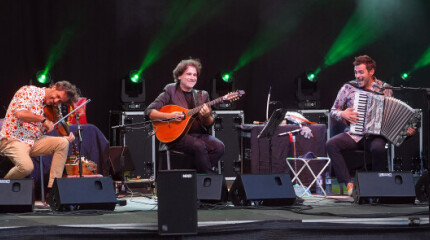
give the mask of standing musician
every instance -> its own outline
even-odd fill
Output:
[[[336,99],[331,109],[330,115],[337,120],[342,121],[347,124],[355,124],[358,120],[358,114],[353,107],[355,98],[354,93],[358,90],[370,91],[384,94],[386,96],[393,96],[392,90],[385,88],[386,84],[374,76],[376,67],[376,63],[373,59],[366,55],[356,57],[353,63],[355,76],[356,80],[351,81],[343,85],[339,91]],[[347,184],[348,195],[352,195],[353,187],[353,183],[341,151],[348,150],[365,149],[365,151],[370,152],[372,161],[372,171],[381,171],[385,170],[385,146],[387,141],[384,137],[376,135],[369,135],[366,139],[361,135],[357,135],[350,132],[343,132],[330,139],[326,145],[328,154],[331,159],[333,168],[339,183],[343,183]],[[407,130],[408,137],[416,133],[416,126]]]
[[[179,151],[193,156],[195,160],[196,169],[198,173],[213,173],[213,170],[224,153],[225,148],[222,142],[209,134],[210,128],[214,121],[211,114],[211,110],[206,104],[209,100],[209,96],[206,91],[193,89],[196,83],[202,67],[200,61],[196,59],[187,59],[179,62],[173,72],[174,83],[166,85],[163,91],[148,107],[145,111],[145,115],[151,120],[174,119],[170,121],[182,121],[185,117],[183,112],[176,111],[168,113],[159,111],[163,106],[172,104],[185,108],[190,109],[203,104],[203,105],[187,134],[177,141],[168,144],[169,149]]]
[[[79,96],[76,87],[67,81],[61,81],[49,88],[41,88],[34,86],[23,86],[17,91],[9,105],[0,134],[0,150],[4,155],[8,157],[15,166],[3,177],[7,179],[21,179],[31,174],[34,167],[31,157],[53,154],[49,180],[47,189],[51,189],[55,178],[61,178],[62,176],[69,148],[69,143],[76,139],[72,132],[68,136],[60,137],[47,136],[43,133],[50,132],[54,129],[53,122],[45,118],[44,113],[44,107],[48,105],[57,106],[60,104],[69,104],[72,102],[76,102]]]

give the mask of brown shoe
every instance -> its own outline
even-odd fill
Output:
[[[352,196],[354,185],[352,182],[349,182],[347,185],[347,192],[348,196]]]

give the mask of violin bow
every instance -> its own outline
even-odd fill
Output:
[[[61,122],[69,116],[85,105],[91,101],[91,99],[89,99],[83,103],[75,109],[60,119],[55,123],[54,123],[53,127],[54,127],[59,123]]]

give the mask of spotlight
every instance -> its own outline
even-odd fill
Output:
[[[308,73],[307,75],[307,79],[312,82],[316,81],[316,75],[313,73]]]
[[[232,73],[224,72],[226,73],[222,73],[221,76],[222,80],[227,83],[229,83],[233,81]]]
[[[140,73],[139,75],[139,72],[135,70],[134,70],[130,72],[129,76],[129,80],[133,83],[138,83],[142,82],[142,77]]]
[[[144,103],[145,101],[145,81],[141,73],[136,70],[132,70],[122,81],[121,94],[121,98],[123,105],[123,110],[143,110],[145,107]]]
[[[407,81],[408,80],[410,76],[409,73],[405,73],[407,72],[401,74],[401,79],[404,79],[402,80]]]
[[[296,78],[296,84],[297,88],[296,95],[298,102],[298,107],[301,109],[314,109],[319,108],[320,104],[320,96],[317,79],[317,72],[310,73],[306,72]]]
[[[44,71],[46,70],[41,70],[36,73],[35,78],[30,80],[30,85],[33,85],[39,87],[49,87],[49,86],[51,83],[51,77],[49,73],[50,72]]]
[[[218,73],[212,78],[211,83],[212,86],[211,91],[211,98],[214,99],[221,97],[229,93],[230,92],[234,91],[235,87],[233,86],[235,85],[234,76],[233,72],[229,72],[225,71],[225,72]],[[235,103],[233,102],[222,102],[220,103],[215,105],[214,108],[217,109],[231,109],[235,107]]]

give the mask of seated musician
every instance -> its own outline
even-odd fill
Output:
[[[49,190],[52,186],[55,178],[61,178],[67,157],[69,145],[75,138],[71,132],[69,136],[59,137],[47,136],[43,134],[54,129],[53,122],[45,118],[44,113],[44,106],[49,105],[57,106],[62,103],[65,104],[76,101],[79,97],[76,90],[76,87],[67,81],[61,81],[49,88],[41,88],[34,86],[23,86],[16,92],[7,110],[3,125],[0,132],[0,150],[14,165],[4,177],[7,179],[21,179],[31,174],[34,167],[31,157],[54,154],[53,155],[48,186]]]
[[[211,125],[215,122],[211,114],[211,109],[205,103],[209,101],[209,96],[206,91],[193,89],[197,82],[197,78],[200,74],[202,66],[198,59],[188,59],[180,61],[173,71],[174,82],[165,86],[163,91],[148,107],[145,111],[145,116],[152,120],[168,119],[177,118],[170,121],[183,121],[185,113],[181,111],[165,112],[158,111],[165,105],[176,105],[187,109],[191,109],[198,106],[203,105],[196,118],[192,124],[187,134],[186,134],[176,141],[167,144],[170,149],[186,153],[194,157],[197,173],[213,173],[214,169],[224,152],[225,148],[223,143],[218,139],[209,134]]]
[[[347,184],[348,195],[352,195],[353,187],[353,183],[341,151],[348,150],[364,149],[366,153],[370,153],[372,161],[372,171],[384,171],[386,159],[385,152],[385,146],[387,141],[384,137],[376,135],[370,135],[365,139],[363,135],[357,135],[347,131],[332,137],[326,144],[328,154],[331,159],[333,168],[339,183],[343,183]],[[355,57],[354,66],[355,80],[349,82],[343,85],[339,91],[336,99],[331,109],[330,116],[337,120],[341,120],[347,124],[354,124],[359,120],[358,115],[359,113],[353,108],[355,95],[354,94],[357,90],[361,90],[373,92],[382,93],[386,96],[393,96],[392,91],[383,87],[385,83],[377,79],[374,75],[376,67],[375,61],[367,55]],[[407,129],[407,136],[415,135],[416,127]]]

